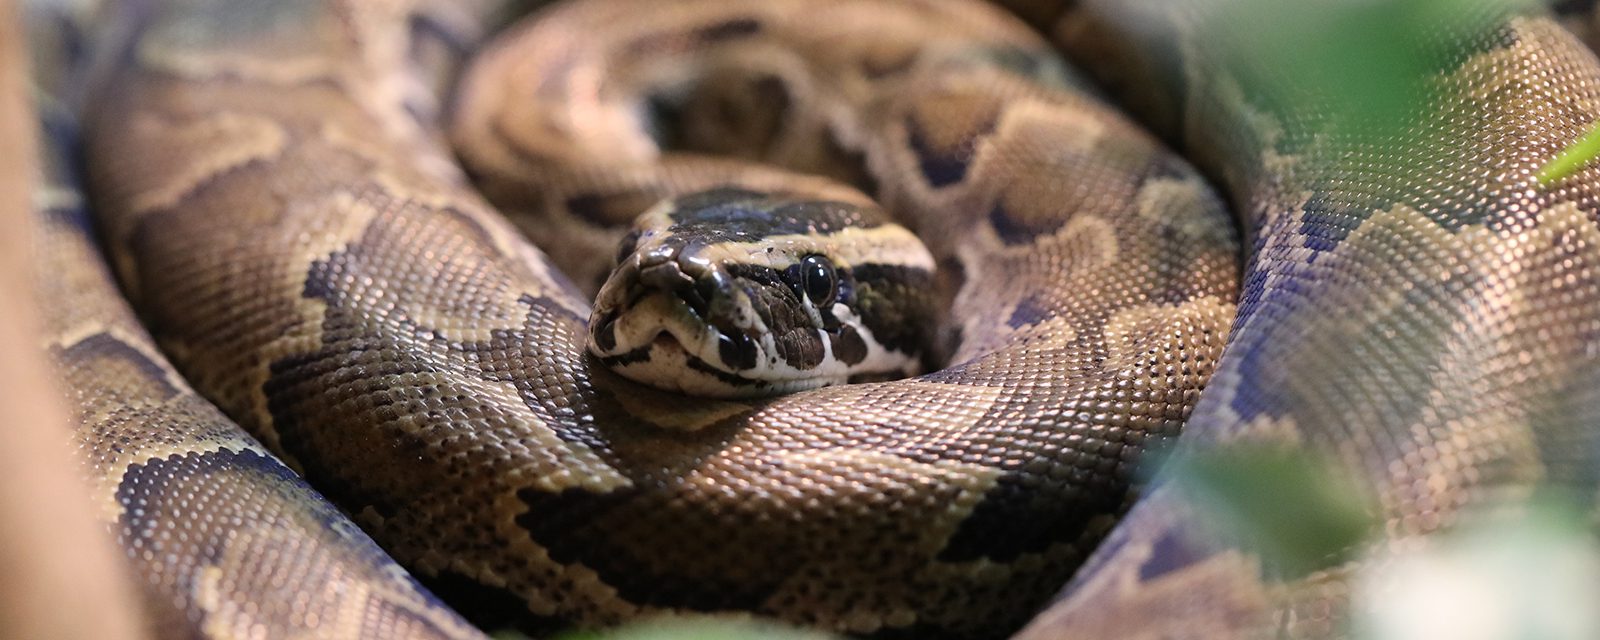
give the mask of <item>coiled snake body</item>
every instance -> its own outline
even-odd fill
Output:
[[[1411,132],[1426,154],[1402,156],[1317,134],[1317,118],[1252,109],[1225,60],[1185,37],[1195,16],[1174,10],[1171,22],[1130,19],[1164,12],[1145,6],[1066,5],[1057,34],[1140,84],[1143,106],[1219,178],[1244,208],[1253,245],[1240,316],[1234,321],[1236,243],[1221,204],[1187,166],[1102,104],[1022,25],[986,6],[951,2],[751,2],[590,0],[557,6],[477,62],[456,102],[451,136],[472,179],[515,223],[515,229],[472,192],[431,129],[427,60],[449,47],[455,12],[400,3],[214,2],[139,5],[88,114],[87,165],[101,233],[124,288],[183,377],[354,517],[397,559],[470,605],[492,592],[521,612],[594,626],[663,610],[746,610],[844,632],[993,637],[1016,627],[1069,578],[1123,510],[1140,450],[1175,433],[1200,397],[1196,443],[1255,437],[1331,451],[1374,478],[1398,537],[1427,534],[1486,497],[1548,477],[1591,489],[1600,312],[1592,170],[1541,191],[1531,171],[1596,117],[1594,60],[1543,17],[1514,17],[1439,81],[1440,117]],[[929,243],[950,297],[947,367],[917,378],[818,389],[766,401],[702,400],[644,388],[607,371],[584,352],[586,298],[631,218],[660,199],[719,185],[829,193],[857,202],[863,189]],[[1247,555],[1189,539],[1183,498],[1163,487],[1139,505],[1031,633],[1238,635],[1271,627],[1314,636],[1343,599],[1337,573],[1269,589]],[[420,635],[467,632],[403,579],[393,594]],[[740,155],[822,174],[854,187],[704,155],[736,140]],[[1234,323],[1213,390],[1200,395]]]

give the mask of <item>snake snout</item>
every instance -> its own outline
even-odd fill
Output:
[[[694,278],[685,272],[685,266],[694,267],[682,263],[681,258],[682,254],[677,252],[652,252],[638,256],[637,268],[639,284],[643,286],[666,291],[675,291],[693,286]]]
[[[637,296],[655,292],[671,293],[700,319],[708,323],[713,323],[713,313],[728,306],[718,302],[731,299],[734,293],[733,281],[725,271],[705,259],[695,256],[693,244],[688,247],[665,244],[638,255],[634,264],[637,274]]]
[[[707,359],[722,356],[733,368],[753,366],[756,344],[733,320],[737,314],[739,295],[733,278],[722,267],[696,255],[697,243],[670,238],[653,246],[642,247],[623,259],[602,287],[589,326],[589,341],[595,353],[604,357],[617,356],[627,352],[676,348]],[[669,342],[656,339],[663,335],[673,338]]]

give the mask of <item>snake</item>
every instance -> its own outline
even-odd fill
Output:
[[[908,637],[1004,637],[1038,613],[1021,637],[1339,636],[1354,565],[1293,579],[1201,534],[1199,508],[1168,484],[1134,490],[1143,450],[1176,437],[1181,451],[1255,440],[1330,453],[1377,487],[1393,541],[1424,541],[1471,513],[1552,481],[1592,492],[1600,369],[1593,168],[1543,188],[1536,169],[1596,119],[1594,56],[1540,11],[1502,13],[1430,79],[1426,114],[1382,144],[1329,126],[1324,102],[1256,104],[1244,81],[1273,69],[1197,38],[1208,8],[1151,2],[1012,3],[1097,80],[1072,72],[1038,31],[986,4],[933,0],[785,2],[578,0],[543,9],[474,56],[455,96],[438,97],[494,8],[354,2],[192,0],[129,5],[106,40],[83,116],[86,184],[107,266],[99,266],[87,225],[56,204],[42,278],[77,277],[43,303],[87,296],[51,316],[53,352],[77,392],[81,438],[106,438],[93,465],[104,510],[135,534],[193,517],[254,532],[223,537],[276,543],[227,555],[121,538],[183,628],[204,629],[217,591],[180,574],[190,570],[234,589],[238,613],[279,612],[303,569],[328,570],[363,587],[345,634],[472,637],[429,589],[476,621],[603,626],[654,613],[745,611],[842,633]],[[616,314],[641,287],[652,247],[686,253],[694,221],[738,210],[768,222],[752,239],[716,235],[715,252],[757,259],[785,205],[884,231],[901,224],[927,244],[866,269],[815,240],[793,241],[718,302],[679,283],[644,318]],[[887,311],[931,343],[924,355],[891,347],[873,291],[911,305]],[[271,497],[269,509],[182,480],[197,467]],[[302,608],[249,628],[332,636],[331,615],[310,619]],[[792,336],[781,343],[759,301],[791,304]],[[127,486],[175,491],[167,511],[130,499]],[[646,385],[682,363],[691,369],[665,390]],[[422,579],[413,582],[347,521]],[[1247,263],[1224,202],[1240,212]],[[841,288],[871,272],[890,286]],[[1112,107],[1114,96],[1160,138]],[[810,368],[832,378],[794,384]]]
[[[31,237],[36,262],[32,274],[41,324],[48,329],[39,341],[73,413],[72,441],[79,451],[91,501],[139,579],[143,616],[149,638],[246,638],[266,633],[280,638],[400,638],[430,640],[483,638],[482,634],[423,587],[350,520],[252,436],[194,390],[165,357],[122,294],[96,240],[76,156],[80,148],[77,118],[65,103],[80,64],[68,44],[80,36],[66,15],[33,15],[36,28],[30,30],[39,95],[40,185],[35,189]]]

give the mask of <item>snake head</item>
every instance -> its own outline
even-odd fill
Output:
[[[849,204],[725,188],[670,199],[640,216],[620,247],[617,266],[600,290],[590,322],[588,348],[599,360],[627,378],[660,388],[702,396],[745,397],[777,394],[858,380],[900,377],[916,373],[934,326],[933,259],[921,242],[905,228],[888,222],[882,212]]]

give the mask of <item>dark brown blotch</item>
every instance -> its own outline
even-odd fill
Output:
[[[831,343],[834,356],[847,365],[854,366],[865,360],[868,352],[867,345],[859,333],[852,327],[845,325],[835,334],[830,334]]]

